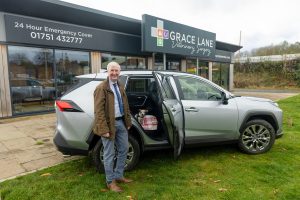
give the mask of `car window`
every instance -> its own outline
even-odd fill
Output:
[[[164,77],[161,81],[162,89],[162,93],[164,100],[165,98],[170,99],[174,99],[176,98],[174,94],[173,93],[172,88],[170,86],[169,81],[167,77]]]
[[[57,95],[59,96],[68,94],[78,88],[92,81],[93,80],[95,79],[93,78],[76,78],[75,76],[74,80],[75,84],[72,85],[67,91],[62,94]],[[99,81],[103,81],[105,79],[99,79]]]
[[[149,92],[149,90],[151,83],[155,81],[154,78],[148,77],[140,77],[136,78],[134,77],[130,77],[128,81],[126,91],[128,93],[145,93]]]
[[[199,79],[190,77],[178,77],[178,79],[180,86],[182,92],[183,100],[193,100],[212,101],[217,101],[221,99],[221,91],[214,87],[208,83]]]

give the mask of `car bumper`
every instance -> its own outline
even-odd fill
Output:
[[[75,148],[70,146],[66,141],[60,132],[56,130],[56,132],[53,141],[55,145],[58,150],[59,151],[65,155],[88,155],[88,150],[84,150]]]

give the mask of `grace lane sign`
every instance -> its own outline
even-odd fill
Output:
[[[153,52],[157,52],[175,54],[195,57],[213,59],[215,58],[216,34],[214,33],[191,27],[155,17],[148,15],[142,15],[142,51]]]

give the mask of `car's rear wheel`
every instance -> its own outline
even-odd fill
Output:
[[[240,138],[239,139],[239,143],[238,143],[241,150],[249,154],[258,154],[263,153],[269,151],[272,146],[273,146],[275,139],[275,131],[271,124],[264,120],[259,119],[255,119],[250,121],[246,123],[241,132]]]
[[[139,160],[140,154],[140,147],[138,142],[134,136],[129,135],[128,140],[129,144],[128,149],[128,151],[125,163],[125,170],[128,171],[132,170],[137,164]],[[92,152],[92,154],[93,160],[97,170],[101,172],[104,172],[103,155],[103,147],[101,139],[100,139],[95,146]],[[116,151],[114,160],[116,161],[117,156],[117,152]]]

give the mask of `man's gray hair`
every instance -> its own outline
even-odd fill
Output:
[[[107,67],[107,71],[109,71],[110,67],[118,67],[121,71],[121,69],[120,65],[116,62],[112,61],[113,62],[108,63]]]

